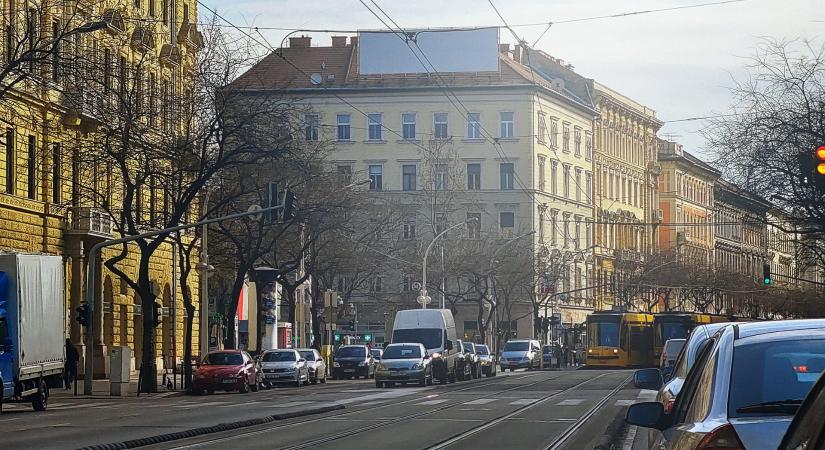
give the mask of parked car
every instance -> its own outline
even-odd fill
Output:
[[[670,339],[666,341],[662,351],[659,363],[660,370],[668,367],[672,367],[675,363],[677,357],[686,343],[686,339],[678,338],[680,339]]]
[[[559,356],[561,353],[561,348],[556,344],[551,344],[549,345],[544,345],[542,348],[542,358],[544,367],[555,368],[560,368],[560,361]]]
[[[795,415],[778,449],[783,450],[820,450],[825,448],[825,414],[821,414],[825,409],[825,375],[821,375],[816,383]],[[806,371],[822,371],[822,367],[818,365],[814,367],[805,366]]]
[[[541,350],[538,341],[534,340],[512,340],[507,342],[502,350],[500,361],[502,371],[506,371],[508,368],[512,371],[518,368],[526,368],[529,370],[536,368],[541,368],[542,362]]]
[[[423,344],[431,357],[435,378],[442,383],[455,382],[457,378],[456,366],[459,359],[459,348],[457,341],[454,319],[451,311],[447,309],[414,309],[397,311],[394,322],[392,342],[396,343],[417,342]]]
[[[381,359],[377,366],[375,377],[376,387],[380,388],[385,386],[392,387],[396,383],[416,382],[420,386],[432,385],[433,381],[432,358],[421,343],[392,343],[385,348]]]
[[[376,364],[380,361],[382,356],[383,350],[379,348],[371,348],[370,351],[376,363]]]
[[[375,361],[366,345],[346,345],[338,348],[334,355],[333,370],[333,379],[354,378],[361,376],[365,379],[374,377],[375,371]]]
[[[259,389],[260,375],[257,364],[247,352],[238,350],[223,350],[206,353],[199,366],[193,375],[192,393],[201,394],[205,391],[211,394],[218,390],[229,391],[236,390],[243,394],[250,390],[254,392]]]
[[[307,370],[309,379],[312,384],[322,383],[326,383],[327,373],[327,367],[325,362],[318,350],[309,348],[304,348],[298,350],[301,355],[306,361]]]
[[[475,346],[479,359],[481,373],[487,377],[496,376],[496,364],[495,357],[490,351],[487,345],[483,344],[479,344]]]
[[[265,352],[261,355],[260,362],[266,384],[270,386],[281,383],[290,383],[298,387],[309,383],[309,375],[307,361],[302,354],[293,349],[281,349],[279,350],[270,350]]]
[[[456,372],[457,380],[462,381],[467,380],[472,378],[472,357],[465,349],[464,341],[459,339],[457,342],[458,355],[459,355],[456,366]]]
[[[629,424],[662,430],[655,440],[649,442],[651,449],[745,448],[752,450],[777,448],[795,413],[814,384],[819,374],[808,371],[807,367],[825,367],[825,319],[741,323],[725,327],[709,338],[701,347],[696,362],[688,374],[671,412],[666,414],[660,402],[647,402],[634,404],[628,409],[626,420]],[[658,388],[661,383],[660,372],[656,369],[644,369],[635,373],[636,386],[642,388]]]
[[[481,378],[480,361],[479,356],[477,352],[476,345],[472,342],[463,342],[463,347],[464,351],[468,354],[470,358],[471,372],[471,378]]]

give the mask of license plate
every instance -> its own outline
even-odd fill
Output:
[[[344,369],[344,372],[347,373],[351,373],[355,371],[355,369]]]
[[[232,384],[237,382],[237,380],[233,379],[224,379],[222,382],[222,383],[227,384]]]

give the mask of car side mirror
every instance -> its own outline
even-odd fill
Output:
[[[637,370],[634,374],[634,384],[636,388],[642,389],[657,390],[661,388],[663,384],[662,373],[659,369],[652,368],[646,369]]]
[[[445,349],[448,350],[452,350],[453,348],[453,346],[452,341],[447,340],[445,344]]]
[[[629,424],[647,428],[664,429],[663,425],[665,416],[662,403],[657,402],[644,402],[631,405],[627,412],[625,421]]]

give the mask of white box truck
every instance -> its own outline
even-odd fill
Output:
[[[35,410],[42,411],[47,407],[50,387],[61,386],[65,361],[65,295],[64,270],[62,258],[58,256],[22,254],[0,254],[0,381],[2,388],[0,399],[0,412],[4,401],[31,402]]]

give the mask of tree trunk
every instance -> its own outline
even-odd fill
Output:
[[[139,294],[141,299],[143,328],[142,345],[141,383],[140,391],[145,393],[156,392],[157,388],[157,370],[155,362],[155,327],[153,314],[154,310],[155,297],[152,291],[151,281],[149,275],[149,258],[141,255],[139,270],[138,283],[140,290]]]
[[[237,344],[235,340],[236,331],[235,328],[235,318],[237,314],[237,310],[239,298],[241,292],[249,269],[247,265],[242,264],[238,266],[230,293],[230,297],[227,303],[226,320],[227,333],[224,344],[224,347],[228,349],[235,349]]]

